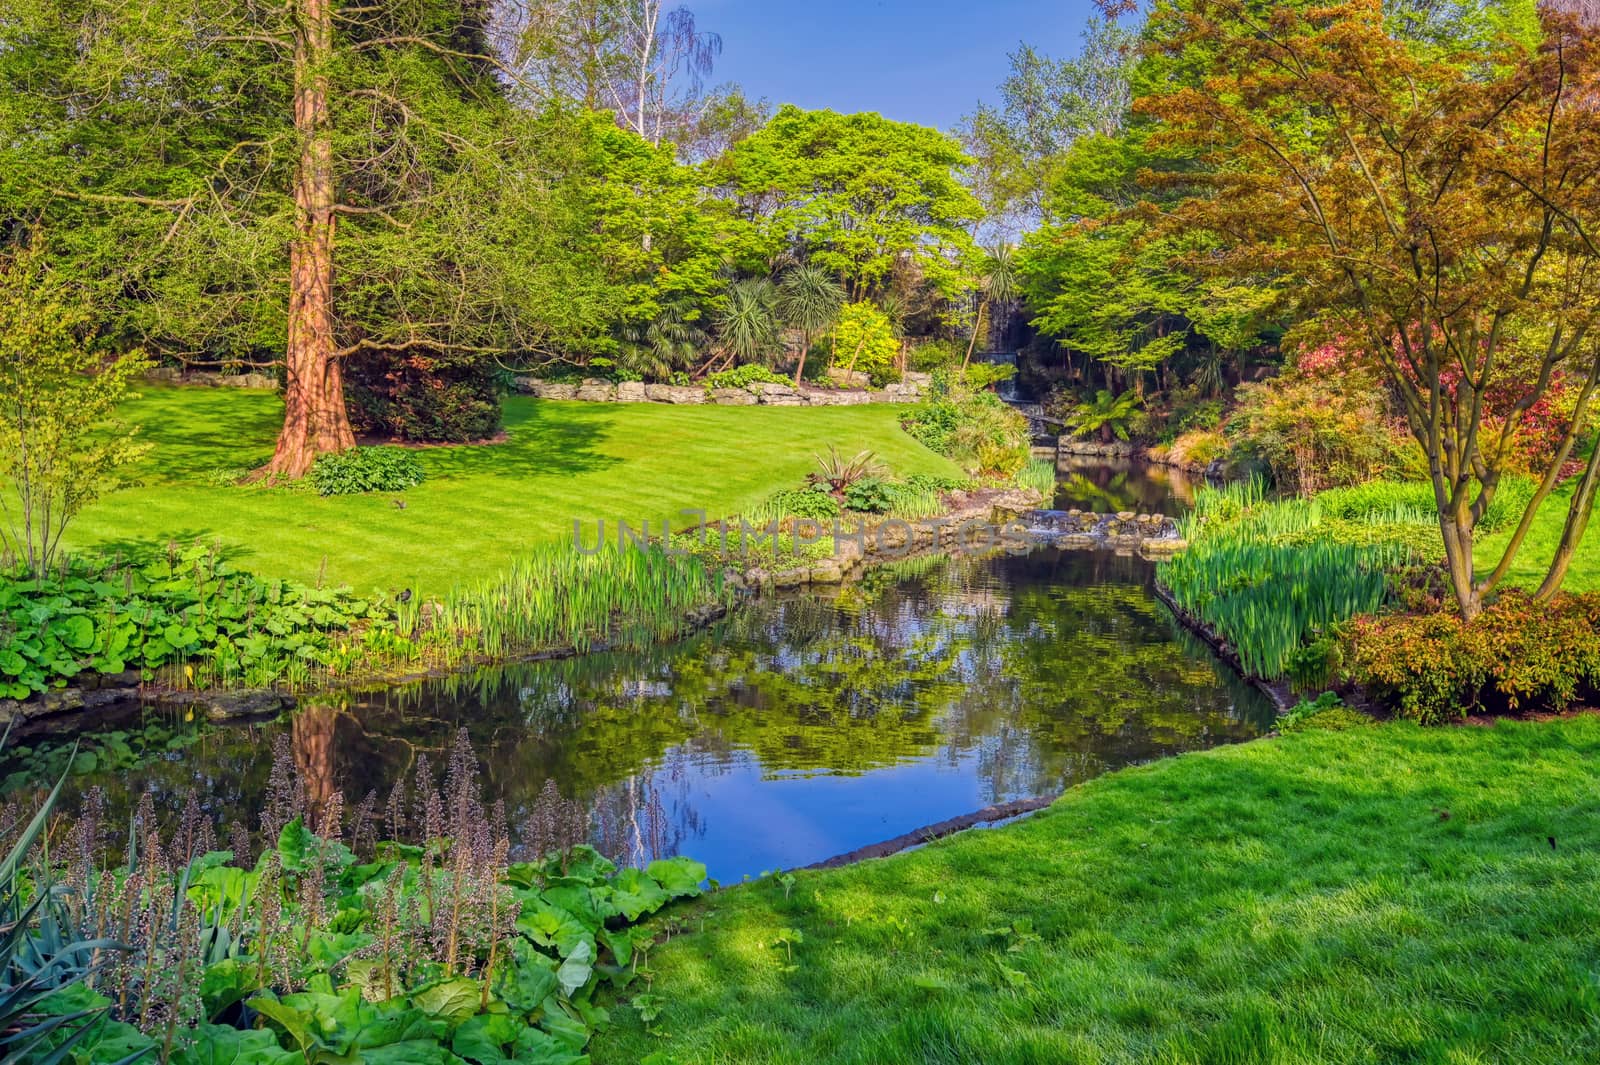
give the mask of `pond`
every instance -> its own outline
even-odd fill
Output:
[[[1058,478],[1054,507],[1060,510],[1078,509],[1100,513],[1114,513],[1128,511],[1179,516],[1192,505],[1196,488],[1203,482],[1196,476],[1174,468],[1127,459],[1110,459],[1062,454],[1057,460]]]
[[[106,791],[114,824],[145,789],[155,791],[158,807],[176,809],[191,790],[216,814],[255,816],[267,795],[274,745],[290,750],[307,794],[321,802],[338,790],[352,807],[370,793],[381,810],[395,784],[425,758],[437,774],[462,729],[483,761],[485,795],[504,801],[515,841],[547,840],[553,820],[582,817],[601,848],[625,860],[690,853],[723,882],[820,860],[994,803],[1048,794],[1113,768],[1257,736],[1273,717],[1268,702],[1184,632],[1152,595],[1153,565],[1136,557],[1040,548],[1028,554],[906,560],[839,590],[764,600],[687,640],[645,652],[520,664],[383,690],[307,700],[289,722],[205,730],[189,744],[130,770],[74,777],[73,791],[96,784]]]

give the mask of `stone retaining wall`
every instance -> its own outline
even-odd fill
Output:
[[[902,404],[918,402],[929,382],[929,375],[909,373],[903,382],[890,384],[880,391],[858,388],[823,388],[803,384],[799,387],[773,382],[759,382],[744,388],[709,388],[699,385],[648,384],[640,382],[615,383],[597,379],[587,379],[578,383],[561,383],[526,377],[516,378],[517,391],[543,399],[583,402],[796,406],[859,405],[873,403]]]
[[[210,387],[226,387],[272,389],[277,387],[276,379],[271,375],[260,373],[226,374],[211,372],[186,371],[177,367],[155,367],[145,374],[146,379],[153,382]]]

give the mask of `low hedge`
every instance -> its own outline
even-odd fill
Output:
[[[1351,624],[1346,640],[1346,660],[1352,677],[1404,717],[1428,724],[1458,719],[1475,710],[1561,710],[1600,691],[1600,593],[1563,596],[1544,604],[1521,592],[1507,592],[1469,623],[1454,614],[1394,615],[1361,618]]]

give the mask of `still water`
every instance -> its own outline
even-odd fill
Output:
[[[514,837],[534,838],[547,785],[584,809],[589,831],[602,847],[624,860],[690,853],[723,882],[822,859],[996,802],[1047,794],[1116,767],[1254,737],[1272,718],[1265,700],[1182,631],[1152,595],[1153,565],[1113,553],[1040,549],[1026,555],[912,560],[877,570],[845,589],[762,601],[687,640],[645,652],[515,665],[402,687],[310,700],[286,722],[210,730],[193,743],[133,769],[74,778],[74,791],[92,783],[105,789],[114,811],[153,789],[159,806],[176,807],[191,789],[216,813],[253,820],[268,787],[272,748],[287,741],[305,788],[319,802],[338,789],[352,807],[371,791],[381,807],[393,785],[425,757],[437,773],[462,728],[485,765],[484,793],[505,802]]]
[[[1192,505],[1195,490],[1203,481],[1197,476],[1178,469],[1127,460],[1062,455],[1058,459],[1058,476],[1054,507],[1060,510],[1076,509],[1101,513],[1135,512],[1180,516]]]

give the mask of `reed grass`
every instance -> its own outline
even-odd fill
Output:
[[[1253,480],[1199,491],[1194,510],[1179,523],[1190,546],[1160,569],[1160,580],[1181,609],[1212,627],[1234,649],[1247,673],[1270,680],[1283,678],[1295,654],[1309,641],[1350,618],[1379,610],[1390,597],[1388,571],[1411,563],[1417,554],[1407,539],[1384,526],[1390,517],[1398,529],[1415,523],[1415,513],[1402,505],[1388,515],[1367,512],[1368,535],[1349,536],[1348,521],[1328,522],[1319,499],[1268,501],[1263,482]]]
[[[1017,482],[1020,487],[1032,489],[1039,492],[1048,499],[1053,495],[1057,477],[1057,469],[1054,462],[1041,459],[1031,459],[1018,474]]]

